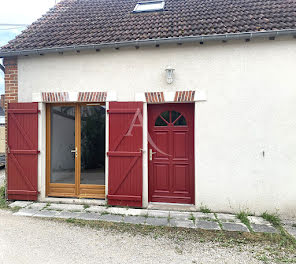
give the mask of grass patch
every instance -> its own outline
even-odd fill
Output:
[[[222,231],[223,229],[223,227],[221,222],[218,218],[216,213],[214,213],[214,215],[221,229]]]
[[[18,206],[15,206],[9,209],[13,212],[17,212],[23,207]]]
[[[100,215],[106,215],[111,214],[109,212],[105,211],[104,211],[100,213],[102,214]]]
[[[201,205],[200,207],[200,211],[203,213],[211,213],[211,210],[206,206],[205,205]]]
[[[190,217],[188,219],[193,221],[194,225],[196,220],[196,219],[194,215],[191,213]]]
[[[90,207],[90,205],[86,204],[83,205],[84,209],[86,209]]]
[[[276,214],[272,214],[265,212],[260,216],[264,219],[269,222],[275,227],[280,227],[281,225],[281,221],[278,215]]]
[[[5,187],[3,186],[1,187],[0,188],[0,209],[5,209],[9,208],[7,202],[5,198]]]
[[[292,227],[296,228],[296,224],[292,224]]]
[[[267,221],[271,223],[273,226],[279,230],[281,235],[282,235],[282,240],[280,241],[280,245],[286,246],[287,244],[292,243],[295,247],[296,250],[296,239],[286,231],[283,227],[281,223],[281,221],[278,215],[273,213],[273,214],[265,212],[260,216],[263,218]],[[290,263],[292,262],[286,261],[281,261],[284,262]],[[296,258],[295,256],[294,263],[296,263]]]
[[[245,224],[250,231],[250,232],[254,232],[253,231],[248,218],[249,213],[247,212],[242,211],[237,214],[236,215],[237,218],[244,224]]]

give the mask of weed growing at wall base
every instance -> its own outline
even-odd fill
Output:
[[[3,186],[1,187],[0,188],[0,208],[8,208],[8,207],[5,197],[5,187]]]
[[[248,218],[249,213],[247,212],[242,211],[240,212],[235,216],[240,220],[241,220],[242,223],[246,225],[248,229],[252,232],[253,231]]]
[[[261,215],[262,217],[263,218],[269,222],[274,226],[277,227],[281,226],[281,221],[278,215],[276,214],[272,214],[265,212]]]

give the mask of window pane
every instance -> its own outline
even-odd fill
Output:
[[[181,116],[175,123],[174,125],[177,126],[183,126],[187,125],[186,120],[184,117],[185,116]]]
[[[105,116],[106,112],[104,106],[96,105],[90,105],[88,106],[81,106],[81,184],[86,184],[105,185]]]
[[[71,106],[55,106],[51,108],[51,170],[50,183],[62,183],[75,184],[75,153],[71,152],[71,150],[75,150],[75,107]]]
[[[169,114],[171,113],[168,111],[161,113],[161,116],[169,123],[170,123]]]
[[[167,123],[160,117],[158,117],[155,123],[155,126],[167,126]]]
[[[172,124],[181,114],[179,112],[173,111],[172,112]]]
[[[138,3],[134,9],[134,12],[152,11],[155,10],[162,10],[164,7],[164,1],[160,1],[158,2],[154,2],[142,3]]]

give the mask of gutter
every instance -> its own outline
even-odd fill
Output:
[[[219,41],[238,40],[243,39],[247,40],[261,38],[267,38],[274,39],[275,37],[292,35],[296,37],[296,29],[287,29],[285,30],[278,30],[266,31],[254,32],[232,33],[226,34],[204,35],[196,36],[180,37],[166,38],[152,39],[129,41],[116,42],[108,43],[94,44],[71,46],[58,47],[37,49],[14,51],[0,51],[0,58],[6,57],[26,55],[41,55],[49,53],[60,53],[68,51],[80,50],[89,50],[93,49],[97,50],[107,48],[117,48],[131,46],[137,46],[135,47],[154,45],[166,44],[175,43],[179,44],[186,43],[200,42],[201,44],[208,41]]]

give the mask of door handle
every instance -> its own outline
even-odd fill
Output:
[[[77,147],[73,150],[71,150],[71,153],[75,153],[75,157],[77,158],[78,156]]]
[[[153,152],[152,149],[149,149],[149,159],[151,162],[153,158],[153,154],[156,154],[156,152]]]

